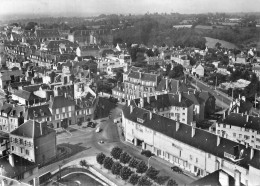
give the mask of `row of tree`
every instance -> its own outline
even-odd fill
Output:
[[[111,173],[117,177],[119,177],[123,180],[128,182],[134,185],[142,186],[146,185],[147,186],[152,185],[154,181],[155,182],[161,185],[165,183],[168,179],[167,186],[177,186],[177,184],[174,180],[170,179],[170,181],[168,176],[158,176],[159,172],[159,170],[158,170],[153,167],[148,167],[144,161],[137,160],[136,158],[130,156],[127,152],[123,152],[123,150],[122,149],[118,147],[114,147],[111,151],[110,156],[111,154],[111,157],[107,156],[103,153],[101,153],[97,154],[96,159],[98,163],[106,169],[111,171]]]

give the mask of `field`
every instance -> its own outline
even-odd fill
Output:
[[[214,48],[216,43],[218,42],[221,43],[221,47],[227,48],[230,49],[238,48],[235,44],[222,40],[212,38],[208,37],[205,37],[206,41],[206,46],[208,46],[210,48]]]

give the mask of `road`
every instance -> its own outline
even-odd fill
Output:
[[[116,108],[111,111],[111,119],[101,119],[97,121],[98,123],[97,127],[101,127],[102,131],[96,134],[95,129],[89,128],[79,127],[74,125],[69,128],[71,135],[66,136],[62,138],[58,136],[57,141],[58,145],[68,146],[74,149],[71,151],[78,151],[78,153],[71,157],[59,162],[50,165],[41,169],[39,175],[49,171],[57,169],[59,165],[72,161],[76,159],[85,157],[90,156],[95,156],[97,153],[102,152],[109,155],[111,150],[114,146],[118,146],[131,155],[135,157],[148,163],[148,158],[140,154],[141,148],[135,146],[121,141],[118,132],[118,126],[113,123],[113,118],[118,117],[121,112],[122,105],[118,105]],[[190,183],[195,179],[184,175],[173,172],[170,168],[172,165],[169,163],[156,157],[150,159],[149,164],[156,168],[156,169],[160,170],[160,175],[169,176],[173,179],[179,184],[183,185]],[[102,140],[105,143],[103,144],[98,143]]]

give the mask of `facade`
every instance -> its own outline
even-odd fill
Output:
[[[12,82],[19,81],[19,80],[22,75],[22,71],[18,70],[11,71],[7,70],[2,70],[0,74],[0,88],[2,89],[6,89],[9,83]]]
[[[197,129],[194,122],[192,126],[184,124],[156,114],[144,109],[138,107],[135,103],[131,102],[130,105],[125,107],[122,114],[122,123],[125,139],[128,142],[141,147],[145,150],[149,150],[157,156],[198,176],[203,177],[217,170],[221,169],[229,174],[239,178],[244,185],[257,185],[260,181],[260,164],[259,160],[260,156],[260,151],[229,140],[203,130]]]
[[[135,71],[134,72],[135,68],[131,68],[130,70],[123,75],[123,87],[117,87],[112,90],[113,97],[117,98],[120,100],[126,99],[128,100],[132,100],[133,99],[146,97],[154,95],[156,87],[160,81],[160,79],[159,75],[155,74],[146,73],[139,71]]]
[[[195,66],[192,68],[192,74],[194,75],[198,75],[200,77],[204,77],[204,67],[200,64]]]
[[[66,95],[64,96],[57,96],[55,97],[51,96],[49,102],[52,115],[52,119],[51,119],[53,127],[55,128],[59,128],[65,126],[63,125],[67,125],[68,126],[76,123],[75,118],[75,102],[72,100],[66,97]]]
[[[112,74],[112,69],[120,68],[125,69],[127,68],[128,60],[125,60],[121,58],[121,59],[115,56],[107,56],[107,57],[99,59],[98,61],[97,59],[97,67],[99,70],[99,71],[103,72],[107,72],[108,74]]]
[[[56,131],[47,127],[47,123],[41,123],[31,120],[29,120],[10,133],[10,149],[11,153],[9,156],[10,161],[9,159],[11,165],[14,164],[12,155],[14,154],[34,163],[43,164],[47,162],[56,156]]]
[[[58,30],[46,29],[38,29],[40,30],[36,30],[35,33],[37,39],[41,42],[43,42],[49,40],[59,40],[60,38],[60,34]]]
[[[260,66],[254,66],[253,68],[252,66],[252,71],[255,73],[259,80],[260,80]]]
[[[257,116],[248,115],[239,113],[230,113],[230,115],[225,116],[225,114],[223,119],[217,122],[216,127],[216,134],[231,140],[245,145],[260,150],[260,128],[259,124],[260,122],[260,118]]]
[[[177,54],[179,53],[175,54],[175,53],[171,55],[171,60],[174,61],[179,64],[183,66],[184,67],[186,67],[190,65],[190,60],[188,60],[188,58],[186,54]]]
[[[87,45],[85,46],[79,46],[76,50],[76,55],[79,57],[88,56],[92,56],[96,58],[99,57],[99,47],[96,45]]]

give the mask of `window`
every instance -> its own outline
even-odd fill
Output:
[[[233,137],[236,137],[236,133],[233,133]]]
[[[190,160],[194,159],[193,158],[191,154],[190,156]]]
[[[26,149],[26,155],[30,155],[29,150]]]
[[[259,142],[260,142],[260,138],[256,138],[256,141]]]
[[[196,163],[198,163],[198,158],[196,158]]]
[[[211,158],[211,154],[208,153],[208,158]]]
[[[59,109],[56,109],[56,114],[59,114]]]
[[[245,135],[244,136],[244,137],[246,140],[250,138],[249,136]]]
[[[13,150],[11,151],[15,151],[15,147],[13,145],[11,149]]]
[[[242,134],[239,134],[239,138],[242,138]]]
[[[62,112],[65,112],[65,107],[62,107]]]
[[[20,152],[23,153],[23,148],[20,148]]]
[[[220,134],[220,130],[217,130],[217,134]]]
[[[223,128],[226,128],[226,124],[223,124]]]

